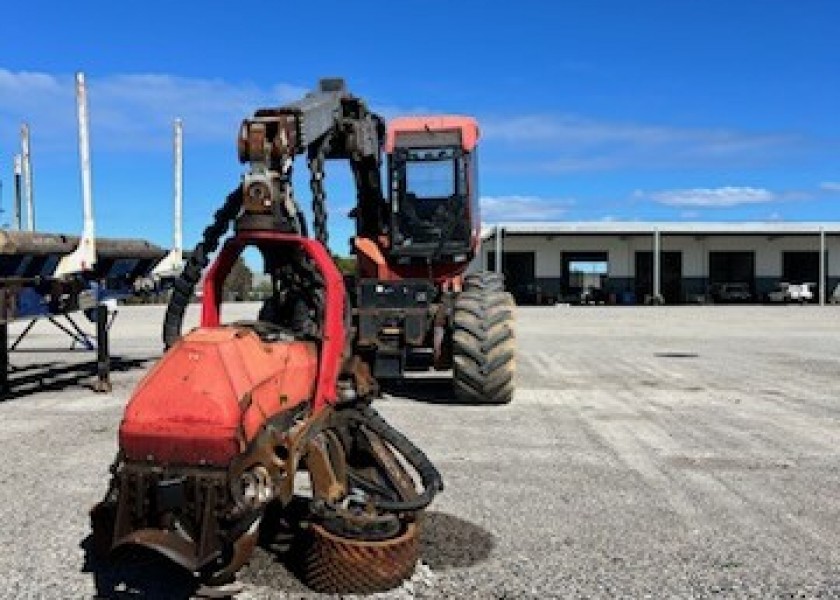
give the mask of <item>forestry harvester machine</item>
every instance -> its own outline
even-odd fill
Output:
[[[421,451],[369,406],[379,389],[376,378],[398,377],[410,367],[452,369],[456,396],[464,402],[505,403],[513,394],[513,303],[496,274],[464,274],[477,249],[480,235],[476,173],[477,124],[469,117],[441,116],[394,119],[388,126],[338,80],[322,80],[318,90],[289,105],[259,110],[242,124],[238,141],[239,159],[249,167],[241,182],[218,210],[175,285],[164,322],[165,355],[139,385],[128,404],[119,430],[119,449],[106,497],[91,511],[95,551],[106,554],[132,544],[153,549],[196,574],[207,585],[227,584],[247,561],[262,531],[289,528],[301,576],[316,591],[369,592],[391,588],[412,574],[417,558],[421,513],[443,487],[441,475]],[[328,252],[323,165],[330,159],[348,160],[354,177],[358,202],[350,215],[356,222],[357,279],[348,286]],[[274,290],[255,320],[220,324],[223,282],[246,247],[259,250]],[[313,200],[312,233],[292,191],[292,166],[299,154],[307,154]],[[183,316],[203,271],[232,224],[235,229],[204,276],[201,326],[181,336]],[[388,193],[381,184],[382,148],[387,150]]]

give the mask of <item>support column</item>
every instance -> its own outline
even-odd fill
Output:
[[[504,231],[502,225],[496,225],[495,234],[495,255],[496,257],[495,272],[499,274],[503,273],[502,265],[503,261],[503,239]]]
[[[173,250],[181,251],[183,246],[182,241],[182,218],[183,196],[183,124],[181,119],[176,119],[173,128],[173,182],[174,186],[173,193],[174,210],[173,223]]]
[[[818,285],[819,301],[820,306],[824,306],[826,298],[826,287],[827,283],[826,278],[826,250],[825,231],[823,226],[820,226],[819,235],[819,283]]]
[[[112,388],[110,377],[109,321],[108,307],[105,304],[101,303],[96,306],[97,354],[97,377],[94,387],[95,391],[100,392],[110,392]]]
[[[660,302],[661,294],[661,264],[660,255],[661,245],[660,232],[658,228],[654,228],[653,251],[653,280],[652,303],[657,304]]]

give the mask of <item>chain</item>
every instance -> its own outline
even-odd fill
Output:
[[[166,347],[170,346],[181,336],[181,328],[185,312],[196,286],[200,280],[203,269],[209,264],[209,257],[217,249],[221,239],[237,216],[242,206],[242,192],[241,187],[228,196],[224,204],[214,215],[214,220],[203,232],[202,241],[197,244],[173,288],[164,321],[163,336]],[[313,226],[315,238],[326,247],[328,242],[324,163],[331,146],[331,135],[328,135],[318,146],[310,152],[308,163],[311,175],[310,186],[312,192]],[[291,164],[286,164],[286,173],[291,180]],[[289,215],[294,218],[300,215]]]
[[[228,195],[223,205],[215,212],[213,222],[204,230],[201,241],[195,247],[173,287],[164,319],[163,334],[163,340],[166,348],[170,347],[180,337],[184,315],[193,293],[202,276],[202,272],[209,263],[209,257],[218,247],[220,241],[238,214],[242,204],[242,191],[240,187]]]
[[[331,147],[332,136],[328,134],[318,146],[310,152],[308,163],[310,171],[310,187],[312,194],[313,228],[314,237],[327,248],[328,242],[326,196],[324,184],[325,174],[324,170],[325,158]]]

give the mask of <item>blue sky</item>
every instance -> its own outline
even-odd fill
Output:
[[[89,84],[94,191],[98,235],[142,236],[168,246],[171,233],[171,121],[182,116],[185,129],[185,243],[192,246],[220,200],[241,176],[234,141],[240,119],[259,107],[294,99],[322,76],[345,76],[351,89],[387,116],[424,112],[455,112],[475,115],[481,123],[481,188],[485,220],[836,220],[840,189],[840,46],[836,34],[840,4],[832,1],[612,0],[489,2],[290,2],[235,6],[229,2],[32,2],[16,4],[14,18],[0,21],[0,178],[4,182],[3,209],[10,211],[12,163],[22,119],[32,127],[37,223],[42,230],[76,232],[81,226],[72,74],[85,70]],[[351,228],[344,214],[353,201],[347,167],[335,164],[328,173],[333,247],[344,252]],[[309,201],[305,183],[298,188],[299,200]]]

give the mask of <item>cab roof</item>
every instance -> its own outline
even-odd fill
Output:
[[[390,153],[394,150],[396,143],[396,137],[398,133],[421,132],[460,131],[461,143],[464,150],[470,151],[475,148],[479,135],[479,130],[477,122],[473,117],[458,115],[431,115],[427,116],[417,116],[399,117],[390,121],[387,126],[386,151]]]

